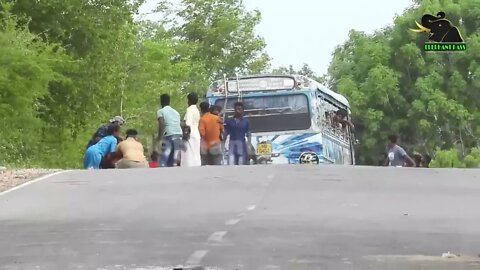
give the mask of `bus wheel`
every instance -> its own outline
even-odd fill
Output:
[[[267,159],[263,158],[259,158],[257,164],[267,164]]]
[[[299,158],[299,163],[302,164],[318,164],[320,163],[320,159],[319,159],[318,155],[312,152],[305,152],[307,153],[302,153]]]

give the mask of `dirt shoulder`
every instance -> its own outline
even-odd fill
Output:
[[[30,181],[42,176],[55,172],[62,170],[57,169],[5,169],[0,168],[0,192],[10,189],[14,187]]]

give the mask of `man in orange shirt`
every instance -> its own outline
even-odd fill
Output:
[[[223,126],[218,115],[220,112],[220,108],[217,106],[213,106],[210,108],[210,112],[205,113],[201,118],[199,124],[199,129],[202,140],[202,145],[201,149],[202,157],[202,165],[221,165],[221,161],[223,157],[222,150],[221,139],[221,135],[223,132]]]

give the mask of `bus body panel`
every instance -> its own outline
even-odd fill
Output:
[[[251,164],[299,164],[304,163],[325,164],[354,165],[349,146],[335,139],[321,133],[313,133],[280,134],[252,134],[251,141],[252,151]],[[302,158],[307,155],[316,156],[311,162],[302,162]],[[225,161],[228,161],[228,152],[225,156]]]
[[[324,158],[324,150],[322,142],[322,133],[297,133],[295,134],[283,134],[260,135],[252,134],[252,145],[256,153],[257,163],[262,164],[299,164],[302,156],[314,154],[318,159],[318,163],[322,163],[325,162]],[[317,159],[312,161],[316,163]]]

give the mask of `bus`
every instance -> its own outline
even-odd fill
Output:
[[[342,109],[348,112],[347,118],[350,118],[350,108],[348,100],[343,96],[331,90],[310,78],[300,75],[257,75],[232,78],[226,78],[213,82],[207,91],[206,97],[209,104],[220,106],[225,119],[233,116],[235,102],[240,101],[244,103],[245,116],[250,120],[251,142],[250,164],[332,164],[355,165],[353,134],[349,127],[340,128],[333,125],[330,117],[332,112]],[[227,150],[223,161],[227,160]]]

